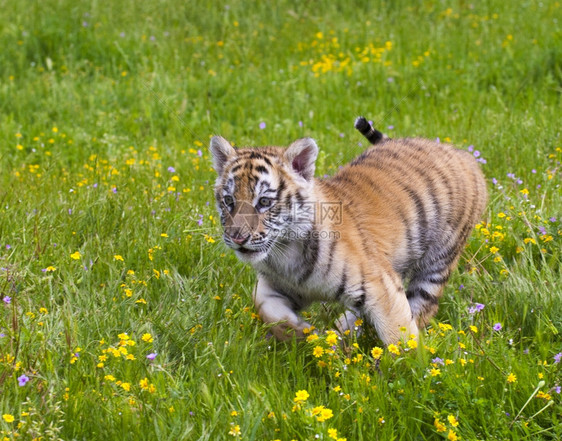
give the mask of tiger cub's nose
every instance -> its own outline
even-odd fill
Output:
[[[250,237],[250,234],[245,235],[241,233],[235,233],[230,235],[229,235],[232,241],[237,244],[240,245],[242,245],[248,241]]]

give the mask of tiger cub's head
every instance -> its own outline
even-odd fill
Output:
[[[224,231],[224,241],[231,248],[235,250],[238,257],[242,260],[254,263],[262,261],[282,248],[284,242],[311,230],[314,219],[307,214],[306,206],[313,195],[315,162],[318,152],[318,148],[314,140],[307,138],[297,140],[288,147],[235,148],[226,139],[216,136],[211,139],[210,148],[212,155],[214,168],[218,174],[215,186],[216,203]]]

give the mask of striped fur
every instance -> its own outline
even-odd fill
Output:
[[[354,315],[361,316],[374,327],[385,344],[401,339],[400,327],[405,327],[407,335],[418,333],[418,326],[424,326],[437,311],[439,298],[473,227],[480,219],[487,201],[486,182],[473,156],[448,145],[422,139],[386,139],[365,120],[355,127],[377,146],[371,147],[328,179],[314,179],[314,164],[318,151],[315,141],[308,138],[297,140],[288,147],[234,148],[222,137],[214,137],[211,142],[214,166],[218,173],[215,192],[226,244],[233,249],[241,260],[249,262],[259,274],[254,296],[255,305],[264,322],[273,324],[272,331],[280,340],[295,335],[301,337],[308,324],[297,313],[314,301],[339,301],[352,312],[339,322],[343,330]]]

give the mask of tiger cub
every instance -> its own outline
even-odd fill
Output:
[[[215,186],[216,203],[224,231],[224,241],[242,261],[249,262],[257,272],[258,278],[253,298],[257,312],[278,339],[302,337],[309,326],[297,313],[314,301],[339,301],[349,310],[339,322],[342,331],[348,330],[356,316],[361,316],[374,327],[378,335],[386,345],[398,341],[406,328],[405,335],[418,335],[418,326],[424,326],[437,311],[439,299],[474,225],[479,221],[487,202],[486,182],[474,156],[448,145],[420,138],[389,139],[376,130],[363,118],[357,118],[355,126],[374,145],[329,178],[319,179],[314,177],[318,146],[312,138],[298,139],[288,147],[235,148],[224,138],[215,135],[210,142],[214,168],[218,174]]]

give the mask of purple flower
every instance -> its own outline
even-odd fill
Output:
[[[147,355],[146,358],[152,361],[153,360],[156,358],[157,354],[158,353],[151,353]]]
[[[6,304],[10,304],[12,299],[10,298],[12,297],[6,296],[3,299],[4,303]]]
[[[554,364],[559,364],[562,359],[562,352],[559,353],[554,356]]]
[[[344,133],[341,133],[339,134],[340,138],[344,138],[345,134],[344,136]]]
[[[537,170],[536,172],[536,169],[532,169],[532,173],[535,174],[536,174]]]
[[[264,129],[266,128],[266,124],[265,122],[261,122],[259,125],[259,128],[263,130]]]
[[[171,166],[167,168],[168,172],[173,173],[175,173],[175,171],[174,167]]]
[[[515,177],[514,173],[507,173],[507,177],[512,178],[510,179],[515,179]]]
[[[554,223],[555,222],[558,220],[554,217],[550,217],[552,218],[549,218],[549,221]]]
[[[480,152],[477,150],[476,149],[473,153],[473,156],[477,158],[480,156]]]
[[[6,249],[11,249],[11,245],[8,244],[4,247],[6,247]]]
[[[17,378],[19,386],[21,387],[26,385],[26,383],[30,381],[30,380],[31,379],[24,374]]]
[[[202,157],[203,154],[201,150],[199,149],[198,148],[197,153],[198,157]]]
[[[476,303],[475,306],[478,312],[482,311],[484,309],[485,305],[480,303]]]
[[[518,180],[516,181],[518,185],[520,185],[524,182],[520,179],[516,179]]]
[[[492,183],[495,185],[497,185],[498,182],[496,178],[492,178]]]
[[[393,125],[389,125],[387,128],[389,129],[387,130],[393,130],[394,128],[394,126]]]
[[[473,145],[469,145],[467,148],[468,152],[473,152],[474,148],[474,147]]]
[[[437,144],[438,143],[440,143],[440,139],[438,136],[436,139]]]
[[[562,390],[561,386],[557,386],[553,388],[556,393],[559,394],[561,393],[561,388]]]
[[[430,361],[434,364],[444,365],[444,360],[438,357],[436,357]]]
[[[303,122],[301,121],[298,122],[299,127],[303,128],[301,127],[303,127]]]
[[[199,214],[198,217],[199,215],[199,220],[197,221],[199,226],[202,226],[203,224],[203,215]]]
[[[113,186],[112,191],[115,195],[117,193],[117,189],[118,188],[114,187]]]
[[[538,226],[540,227],[538,228],[541,235],[546,235],[547,233],[546,228],[542,226]]]
[[[464,288],[464,284],[462,284],[459,286],[459,290],[465,289]]]
[[[477,162],[484,164],[488,163],[487,162],[487,160],[483,158],[479,158],[478,157]]]
[[[0,338],[6,337],[5,336],[5,334],[4,333],[0,333]]]
[[[503,328],[502,327],[501,323],[496,323],[495,325],[494,323],[493,330],[495,331],[499,331]]]

